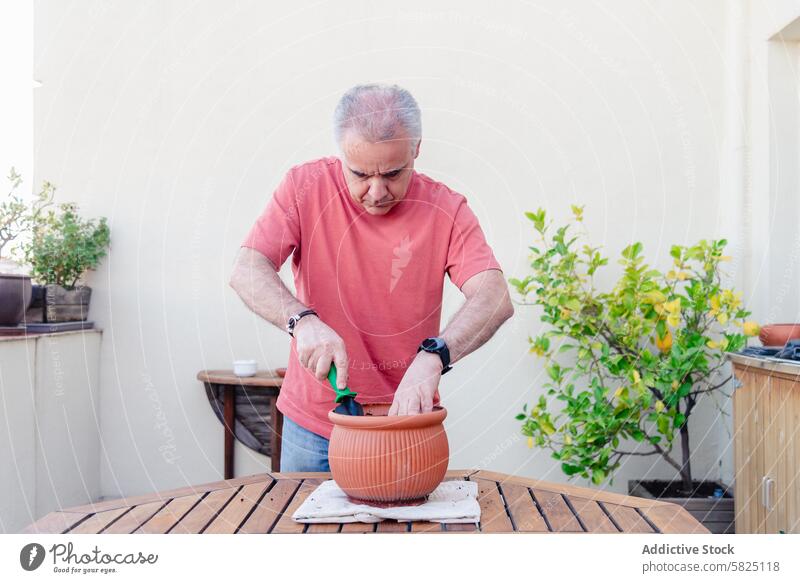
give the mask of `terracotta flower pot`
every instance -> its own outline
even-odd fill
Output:
[[[445,408],[437,407],[432,412],[415,415],[387,416],[390,404],[368,405],[364,406],[365,416],[348,416],[330,412],[328,417],[334,426],[329,445],[328,456],[333,479],[353,500],[373,505],[420,504],[443,481],[449,461],[449,445],[442,423],[447,414]]]
[[[783,347],[789,340],[800,339],[800,324],[792,324],[787,323],[783,324],[773,324],[762,326],[758,337],[764,346]]]

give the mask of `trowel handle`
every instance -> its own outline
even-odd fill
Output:
[[[337,386],[337,370],[335,365],[332,361],[328,375],[328,379],[336,394],[335,403],[339,403],[346,397],[356,397],[357,393],[352,391],[346,387],[340,390]]]

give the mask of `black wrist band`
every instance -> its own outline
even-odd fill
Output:
[[[310,315],[319,316],[313,309],[308,309],[290,317],[287,324],[286,328],[289,334],[293,337],[293,333],[294,329],[299,321],[304,317]]]

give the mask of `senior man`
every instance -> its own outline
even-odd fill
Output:
[[[328,471],[328,442],[333,427],[326,416],[334,406],[334,393],[326,379],[332,363],[337,366],[339,387],[351,386],[361,403],[392,403],[389,415],[410,415],[431,411],[439,402],[439,380],[453,365],[485,343],[514,311],[503,274],[465,197],[413,169],[421,145],[421,114],[413,95],[398,86],[358,85],[344,93],[334,113],[334,136],[341,155],[317,159],[290,168],[243,242],[229,283],[253,312],[292,335],[288,368],[277,404],[284,417],[281,471]],[[439,329],[445,273],[467,298],[443,331]],[[276,273],[291,253],[297,297],[292,295]]]

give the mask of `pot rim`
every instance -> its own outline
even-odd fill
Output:
[[[800,323],[776,323],[772,324],[766,324],[761,326],[761,330],[768,329],[783,327],[800,328]]]
[[[332,409],[328,414],[329,420],[336,426],[361,429],[390,430],[408,429],[426,427],[441,424],[447,416],[447,410],[441,406],[435,406],[432,412],[409,415],[388,416],[384,415],[372,416],[352,416],[335,413]],[[370,403],[363,405],[365,409],[377,406],[390,406],[390,403]]]

